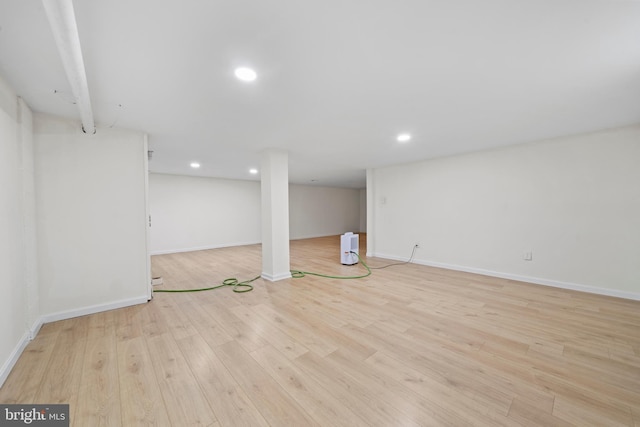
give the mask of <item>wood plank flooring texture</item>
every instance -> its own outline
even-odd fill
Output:
[[[151,303],[47,324],[28,346],[0,391],[1,403],[69,403],[73,426],[483,426],[640,426],[640,302],[607,297],[409,264],[377,270],[365,280],[336,280],[309,276],[272,283],[258,279],[252,292],[237,295],[228,288],[196,293],[156,293]],[[163,275],[165,288],[192,288],[215,285],[227,277],[252,278],[261,271],[260,246],[249,246],[156,256],[152,260],[154,275]],[[338,275],[361,274],[363,267],[339,265],[339,237],[291,241],[292,268]],[[371,267],[387,264],[385,259],[367,259]]]

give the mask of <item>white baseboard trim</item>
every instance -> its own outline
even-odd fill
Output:
[[[198,251],[203,250],[215,249],[231,247],[253,245],[262,243],[259,241],[252,241],[250,242],[240,242],[224,244],[215,245],[211,245],[196,247],[184,248],[164,250],[155,251],[151,251],[149,255],[160,255],[177,253]]]
[[[261,275],[262,278],[269,281],[273,282],[290,278],[292,277],[291,273],[289,272],[272,275],[263,272]]]
[[[28,344],[30,340],[29,333],[25,332],[14,349],[9,356],[9,357],[0,369],[0,386],[1,388],[8,377],[11,371],[17,362],[19,358]]]
[[[39,317],[33,324],[28,332],[29,334],[29,340],[33,340],[37,335],[39,331],[44,323],[42,317]]]
[[[602,288],[594,286],[574,283],[560,281],[549,279],[520,275],[457,265],[431,261],[414,259],[412,263],[421,265],[471,273],[512,280],[559,288],[584,292],[627,299],[634,300],[640,300],[640,293],[631,292],[606,288]],[[366,254],[369,256],[401,261],[406,261],[406,258],[383,254]]]
[[[41,318],[43,323],[48,323],[96,313],[145,303],[147,303],[149,299],[146,295],[139,297],[111,302],[112,303],[101,304],[75,309],[44,315]]]

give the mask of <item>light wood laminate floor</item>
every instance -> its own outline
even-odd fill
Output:
[[[226,288],[206,292],[173,294],[156,293],[151,303],[43,325],[36,339],[30,343],[0,391],[0,403],[70,403],[72,426],[193,426],[467,426],[640,426],[640,302],[613,298],[410,264],[375,270],[371,277],[357,280],[334,280],[310,276],[271,283],[258,279],[251,293],[237,294]],[[152,257],[153,273],[164,277],[164,288],[193,288],[213,285],[228,277],[251,278],[261,271],[260,247],[255,245]],[[291,241],[291,268],[342,275],[361,274],[363,267],[339,265],[339,237]],[[387,264],[383,259],[367,259],[371,267]]]

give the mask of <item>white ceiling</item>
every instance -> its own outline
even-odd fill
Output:
[[[76,0],[74,4],[95,120],[100,125],[147,131],[154,156],[149,168],[155,172],[259,180],[247,172],[250,167],[259,167],[261,150],[275,146],[289,150],[290,182],[361,188],[365,186],[365,169],[603,129],[640,122],[640,0],[237,0]],[[0,73],[35,111],[80,119],[40,0],[1,0],[0,5]],[[233,69],[244,64],[257,70],[259,79],[250,85],[234,79]],[[397,144],[394,137],[401,131],[413,134],[411,143]],[[203,167],[196,172],[188,166],[191,161],[199,161]]]

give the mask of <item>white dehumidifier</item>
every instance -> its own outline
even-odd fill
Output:
[[[351,232],[347,232],[341,236],[341,263],[344,265],[353,265],[358,263],[359,245],[359,235]]]

